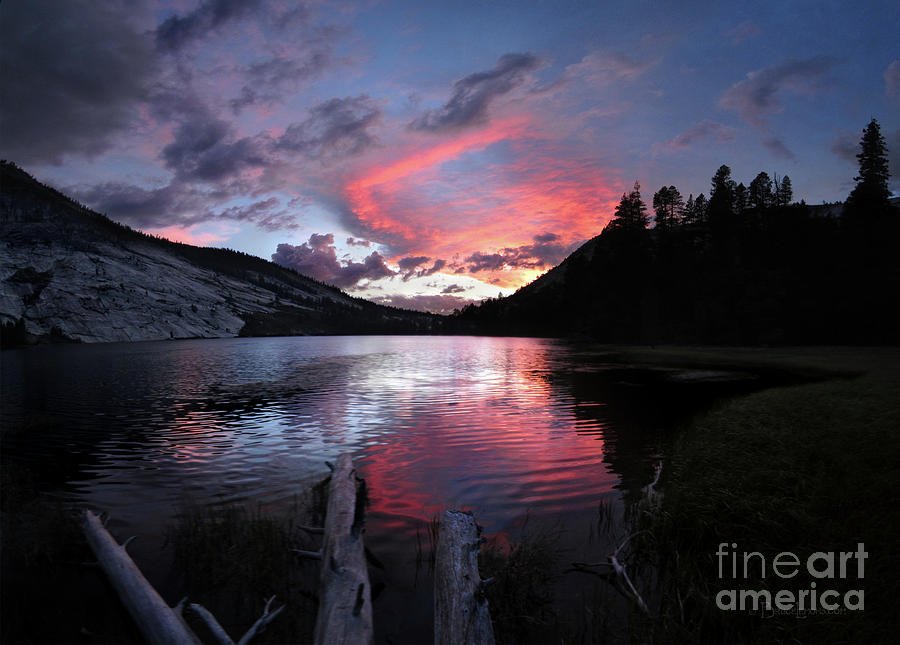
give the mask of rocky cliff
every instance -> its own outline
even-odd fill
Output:
[[[14,165],[4,162],[0,168],[0,319],[6,341],[34,342],[46,339],[98,342],[248,335],[416,332],[436,330],[440,325],[439,317],[374,305],[256,257],[223,249],[209,249],[174,243],[136,232],[88,209],[39,182]]]

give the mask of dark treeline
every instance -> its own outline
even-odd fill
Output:
[[[748,185],[735,182],[727,165],[720,166],[712,178],[710,194],[684,198],[675,186],[664,186],[655,193],[651,202],[656,225],[649,229],[650,212],[637,185],[623,197],[606,229],[547,275],[510,296],[465,308],[458,318],[489,333],[584,336],[607,342],[640,343],[702,343],[747,345],[839,343],[858,344],[897,343],[900,324],[897,299],[900,292],[900,262],[896,248],[900,234],[900,213],[891,203],[888,182],[887,150],[877,121],[873,120],[863,132],[856,185],[836,218],[802,202],[793,204],[790,177],[776,178],[762,171]]]

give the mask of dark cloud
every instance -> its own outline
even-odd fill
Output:
[[[485,122],[488,116],[488,110],[492,101],[521,85],[525,81],[527,72],[537,69],[542,62],[538,57],[530,53],[510,53],[502,56],[491,70],[472,74],[454,82],[452,95],[445,105],[438,109],[428,111],[409,125],[414,130],[434,131],[451,130]]]
[[[340,262],[337,257],[334,242],[333,234],[312,234],[308,242],[295,246],[286,243],[278,244],[276,252],[272,257],[272,261],[283,266],[294,269],[300,273],[329,284],[348,289],[365,279],[374,280],[396,275],[386,264],[383,256],[376,251],[369,255],[361,262]]]
[[[835,64],[835,60],[822,56],[805,59],[788,61],[749,73],[746,79],[735,84],[721,96],[720,105],[726,108],[735,110],[744,120],[762,129],[766,129],[765,116],[782,110],[781,96],[786,90],[798,93],[810,93],[819,89],[824,85],[827,73]]]
[[[268,231],[273,231],[299,228],[294,216],[288,211],[280,208],[280,200],[274,196],[265,200],[260,200],[245,206],[236,206],[228,208],[215,215],[215,219],[221,220],[242,221],[254,223],[258,227]]]
[[[255,63],[241,71],[247,79],[247,84],[242,87],[239,96],[229,101],[229,105],[236,114],[248,107],[256,105],[269,105],[283,100],[285,94],[297,88],[303,82],[318,76],[331,64],[330,48],[324,46],[309,52],[304,58],[300,59],[280,56]]]
[[[275,149],[300,154],[312,159],[337,158],[358,154],[375,145],[377,141],[372,129],[380,123],[382,116],[382,111],[366,94],[354,97],[334,98],[314,106],[310,111],[310,116],[304,121],[290,125],[283,134],[275,143]]]
[[[412,296],[400,295],[380,296],[368,298],[373,301],[382,304],[400,308],[439,314],[449,314],[456,310],[476,301],[472,299],[462,298],[457,296],[436,294],[437,295],[416,295]]]
[[[830,151],[843,159],[853,162],[857,162],[856,155],[860,149],[857,137],[850,133],[846,132],[842,132],[836,137],[831,146]]]
[[[128,12],[116,3],[100,3],[89,0],[60,0],[35,2],[3,2],[0,20],[0,123],[2,156],[24,164],[51,163],[59,165],[66,154],[97,155],[108,149],[118,134],[136,123],[136,106],[146,98],[156,71],[151,40],[131,24]]]
[[[351,236],[346,239],[346,244],[349,246],[357,246],[370,247],[372,243],[368,240],[357,240]]]
[[[192,41],[200,39],[221,26],[250,14],[258,10],[262,0],[205,0],[194,10],[182,15],[173,15],[160,24],[156,31],[156,43],[160,49],[172,51],[180,49]]]
[[[252,223],[265,230],[271,231],[298,228],[295,218],[290,210],[281,208],[280,200],[276,197],[256,201],[246,205],[234,206],[217,211],[209,207],[209,194],[198,192],[191,185],[175,181],[164,187],[152,189],[121,183],[104,183],[85,188],[69,188],[65,191],[95,210],[138,229],[159,228],[170,226],[190,226],[205,222],[226,220]],[[218,197],[223,199],[234,195],[223,193]]]
[[[726,143],[734,140],[734,128],[709,120],[703,120],[671,139],[654,147],[673,151],[686,149],[697,143],[712,139],[717,143]]]
[[[763,146],[767,149],[775,156],[786,159],[794,159],[796,158],[793,152],[777,137],[768,137],[763,140]]]
[[[462,265],[454,272],[459,273],[466,271],[470,273],[475,273],[483,271],[496,271],[504,268],[533,269],[555,266],[571,252],[576,245],[564,245],[559,235],[549,232],[534,236],[534,243],[517,247],[507,247],[498,252],[486,254],[479,251],[465,258]]]
[[[398,266],[401,272],[409,272],[413,271],[422,264],[430,260],[430,256],[412,256],[403,258],[398,261]]]
[[[433,275],[445,267],[447,263],[442,259],[435,259],[430,268],[418,268],[432,260],[427,256],[411,256],[399,260],[398,265],[403,281],[407,281],[411,278],[416,277],[425,277]]]
[[[163,148],[162,155],[167,167],[173,170],[179,178],[184,180],[217,181],[235,175],[248,168],[265,167],[268,163],[265,149],[269,141],[263,137],[246,137],[230,141],[232,128],[229,123],[213,116],[205,110],[201,110],[179,126],[175,133],[175,141]]]
[[[140,229],[165,227],[171,225],[187,225],[198,223],[197,214],[204,210],[202,197],[183,184],[175,182],[160,188],[147,188],[116,182],[108,182],[81,189],[70,189],[66,191],[79,201],[98,211],[126,224]]]
[[[460,293],[464,292],[468,290],[467,288],[455,283],[444,288],[441,292],[443,294],[449,294]]]

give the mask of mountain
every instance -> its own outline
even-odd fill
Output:
[[[900,210],[889,208],[886,213],[848,220],[836,213],[833,205],[818,207],[795,204],[729,213],[722,219],[679,223],[668,230],[608,227],[547,273],[510,296],[468,306],[460,313],[458,324],[474,325],[484,333],[589,338],[603,342],[753,345],[792,344],[896,344],[900,339],[900,256],[895,251],[900,234]]]
[[[357,298],[268,261],[232,250],[195,247],[146,235],[112,221],[39,182],[12,163],[2,162],[0,166],[0,315],[4,344],[52,340],[90,342],[153,340],[175,338],[354,333],[408,333],[440,331],[442,321],[439,316],[386,307]]]

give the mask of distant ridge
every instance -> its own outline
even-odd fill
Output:
[[[4,346],[50,341],[100,342],[248,335],[281,335],[359,333],[420,333],[440,331],[443,317],[380,305],[363,300],[261,258],[231,250],[191,246],[144,234],[115,222],[38,181],[11,162],[0,162],[0,318]]]

